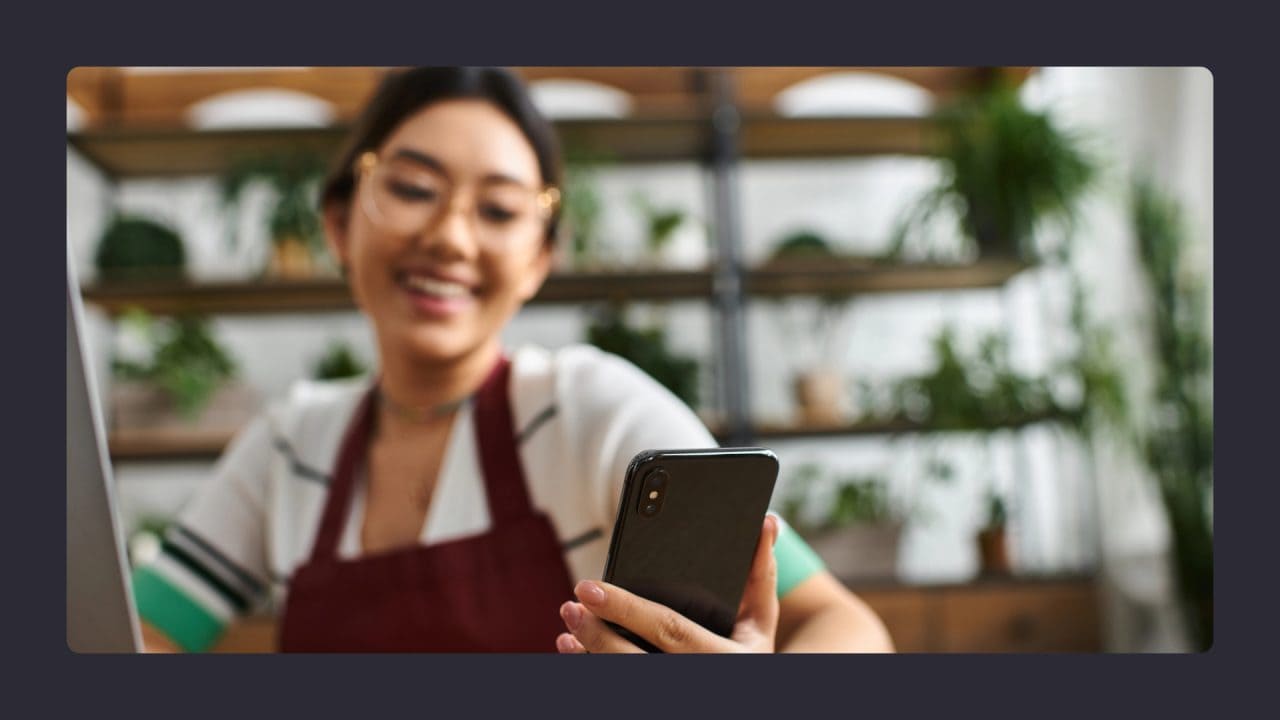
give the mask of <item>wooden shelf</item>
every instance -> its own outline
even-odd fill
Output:
[[[990,259],[964,264],[893,264],[868,260],[846,259],[825,259],[820,261],[802,261],[770,264],[747,272],[745,279],[745,290],[748,295],[758,297],[796,295],[850,295],[878,293],[990,288],[999,287],[1028,267],[1026,263],[1014,260]]]
[[[113,461],[151,461],[210,460],[220,455],[233,437],[235,430],[207,430],[201,431],[170,428],[114,430],[108,436],[109,453]]]
[[[135,307],[156,314],[218,314],[346,311],[354,308],[347,286],[337,277],[302,281],[266,280],[261,281],[113,283],[88,285],[82,289],[84,299],[113,314]],[[846,264],[754,270],[745,275],[748,296],[777,297],[789,295],[848,295],[999,287],[1027,266],[1014,261],[992,260],[963,265],[893,265],[853,262]],[[562,304],[604,301],[709,300],[713,293],[713,275],[708,271],[553,273],[531,304]]]
[[[868,420],[829,425],[804,425],[796,423],[774,422],[758,422],[752,427],[756,438],[761,441],[847,437],[893,436],[898,435],[987,432],[1016,429],[1043,422],[1059,422],[1067,419],[1061,413],[1047,412],[1033,414],[983,427],[948,428],[903,419],[883,420]],[[713,421],[708,423],[719,440],[725,436],[720,424]]]
[[[166,177],[223,173],[238,159],[276,152],[309,152],[329,159],[336,155],[348,131],[347,125],[324,128],[286,129],[245,129],[206,131],[138,128],[97,129],[67,134],[69,144],[109,176],[117,178]],[[927,154],[930,120],[919,118],[832,118],[794,119],[762,116],[743,118],[741,148],[745,157],[820,157],[877,154]],[[605,153],[617,162],[698,162],[707,154],[710,130],[708,122],[690,117],[656,117],[613,120],[566,120],[555,123],[565,148],[582,148]]]
[[[235,431],[191,431],[180,429],[113,431],[109,437],[110,456],[117,461],[182,460],[208,460],[219,456]],[[821,438],[891,436],[910,434],[923,434],[981,432],[1019,428],[1038,423],[1064,421],[1063,415],[1043,413],[988,427],[947,429],[907,421],[863,422],[829,426],[806,426],[778,423],[762,423],[755,425],[754,432],[759,441]],[[711,418],[703,418],[718,440],[724,439],[723,426]]]
[[[88,285],[81,289],[85,299],[112,314],[139,307],[153,314],[225,314],[347,311],[355,308],[346,284],[336,277],[310,280],[275,280],[212,282],[166,282]],[[669,271],[665,272],[591,273],[552,274],[531,304],[578,303],[592,301],[651,301],[711,298],[712,276],[706,271]]]

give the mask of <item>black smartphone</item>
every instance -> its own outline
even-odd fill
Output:
[[[771,450],[755,447],[648,451],[637,454],[629,465],[608,554],[603,580],[666,606],[726,638],[731,633],[778,473],[778,460]],[[620,634],[650,652],[658,649],[625,629],[611,624]]]

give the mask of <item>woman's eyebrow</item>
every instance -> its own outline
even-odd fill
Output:
[[[446,178],[450,178],[450,174],[444,165],[435,157],[420,151],[408,148],[399,148],[393,154],[393,158],[406,160],[425,167]]]
[[[445,165],[435,157],[427,153],[410,148],[400,148],[392,153],[393,158],[405,160],[424,167],[442,176],[451,181],[452,177]],[[495,184],[506,184],[529,188],[530,184],[514,176],[498,172],[491,172],[481,178],[481,182],[488,185]]]

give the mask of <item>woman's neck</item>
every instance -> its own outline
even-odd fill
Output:
[[[408,356],[405,352],[381,349],[379,389],[385,400],[379,411],[379,427],[386,429],[409,429],[413,426],[433,425],[439,422],[450,420],[459,403],[478,390],[497,361],[501,351],[500,341],[495,340],[458,359],[440,363],[426,363]],[[421,414],[420,421],[409,416]]]

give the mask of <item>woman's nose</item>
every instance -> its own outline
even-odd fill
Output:
[[[478,250],[479,240],[476,234],[476,226],[472,219],[474,213],[470,203],[454,199],[443,208],[439,216],[425,228],[419,239],[424,248],[441,253],[447,253],[451,256],[473,257]]]

